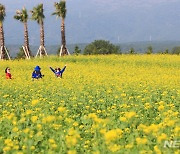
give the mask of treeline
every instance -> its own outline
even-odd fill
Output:
[[[71,52],[71,54],[76,55],[82,54],[86,55],[99,54],[175,54],[179,55],[180,51],[180,47],[177,47],[179,46],[172,48],[173,47],[168,47],[171,49],[165,48],[164,50],[160,50],[155,46],[152,45],[148,46],[148,45],[140,50],[135,47],[128,46],[123,44],[113,44],[108,41],[104,40],[95,40],[95,41],[89,44],[71,44],[67,45],[67,47]],[[18,49],[18,45],[17,45],[8,46],[11,52],[12,50],[11,56],[14,58],[20,59],[25,58],[24,54],[23,53],[22,48]],[[56,45],[50,46],[52,45],[50,45],[46,47],[49,52],[47,52],[51,55],[59,55],[59,52],[60,46]],[[31,46],[32,51],[32,55],[33,54],[37,53],[35,52],[38,48],[38,46]],[[144,47],[146,44],[145,42]],[[20,53],[19,51],[20,49]]]
[[[95,41],[91,43],[86,46],[85,46],[84,50],[80,52],[79,48],[77,45],[74,50],[74,54],[78,54],[81,53],[85,55],[89,55],[104,54],[139,54],[140,52],[135,50],[132,46],[128,51],[122,51],[120,45],[115,45],[109,42],[110,41],[102,40],[95,40]],[[180,53],[180,46],[174,47],[172,50],[166,49],[162,51],[158,50],[160,51],[155,52],[152,46],[150,44],[145,51],[143,53],[146,54],[175,54],[179,55]],[[142,54],[142,52],[140,53]]]

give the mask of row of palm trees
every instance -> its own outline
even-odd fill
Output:
[[[44,25],[44,21],[45,17],[44,13],[43,4],[39,4],[30,11],[31,15],[31,19],[38,22],[37,23],[40,25],[40,46],[36,55],[36,56],[41,55],[39,56],[43,56],[47,55],[47,53],[45,48],[45,44]],[[69,52],[66,46],[65,29],[65,25],[66,11],[67,13],[66,6],[66,1],[64,0],[59,1],[61,2],[55,2],[54,7],[55,5],[55,12],[51,14],[61,18],[61,41],[62,39],[60,51],[60,56],[67,55],[69,54]],[[17,10],[15,15],[14,18],[15,19],[23,23],[24,25],[24,41],[23,50],[26,58],[29,59],[31,58],[32,54],[29,46],[28,27],[28,23],[29,17],[27,9],[23,7],[23,9],[21,10]],[[0,59],[10,59],[9,53],[6,48],[5,45],[4,33],[3,28],[3,24],[6,14],[4,5],[0,4],[0,47]]]

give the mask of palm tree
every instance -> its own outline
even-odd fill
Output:
[[[39,4],[36,8],[35,6],[31,12],[32,14],[32,20],[38,21],[37,22],[40,26],[40,46],[36,56],[38,56],[40,53],[40,58],[42,54],[43,56],[47,55],[47,53],[45,47],[45,43],[44,39],[45,41],[44,32],[44,17],[45,19],[44,13],[43,4]]]
[[[8,59],[6,58],[10,59],[9,53],[8,52],[5,46],[4,32],[3,27],[3,22],[5,18],[6,14],[5,10],[5,6],[1,4],[0,5],[0,59]]]
[[[55,5],[55,12],[51,15],[56,15],[56,16],[61,18],[62,22],[61,23],[61,37],[62,45],[60,51],[60,56],[66,55],[70,54],[69,53],[66,46],[65,31],[65,19],[67,10],[66,7],[66,1],[64,0],[60,1],[59,3],[55,2],[54,7]]]
[[[31,53],[29,46],[28,30],[28,26],[27,24],[28,18],[28,14],[26,9],[24,7],[22,10],[18,10],[16,11],[16,15],[14,17],[15,19],[20,21],[20,22],[24,23],[24,45],[23,47],[24,53],[27,59],[30,59]]]

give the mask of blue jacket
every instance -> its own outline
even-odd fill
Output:
[[[43,76],[40,71],[42,69],[38,66],[37,65],[34,69],[34,70],[32,74],[32,78],[34,78],[38,79],[43,77]]]
[[[32,78],[34,78],[38,79],[43,77],[43,76],[40,71],[33,71],[32,76]]]
[[[55,75],[57,77],[61,77],[62,79],[62,75],[66,68],[66,66],[64,66],[64,68],[62,70],[58,71],[54,70],[51,66],[50,68],[51,70]]]

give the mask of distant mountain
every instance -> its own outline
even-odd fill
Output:
[[[89,43],[95,40],[100,39],[109,40],[114,43],[134,42],[145,41],[157,41],[176,40],[180,40],[180,1],[178,0],[67,0],[67,15],[65,23],[66,25],[67,44],[84,43]],[[23,25],[17,21],[14,20],[13,17],[16,9],[20,9],[24,6],[30,10],[34,6],[43,1],[46,16],[45,23],[45,30],[46,44],[48,45],[61,44],[60,27],[60,19],[56,19],[56,17],[50,15],[54,10],[53,4],[56,0],[47,1],[41,0],[32,1],[22,0],[15,1],[9,0],[1,0],[0,4],[1,3],[5,5],[7,12],[7,17],[4,23],[6,40],[6,44],[19,44],[23,43]],[[39,27],[34,21],[29,21],[30,45],[39,45]]]

